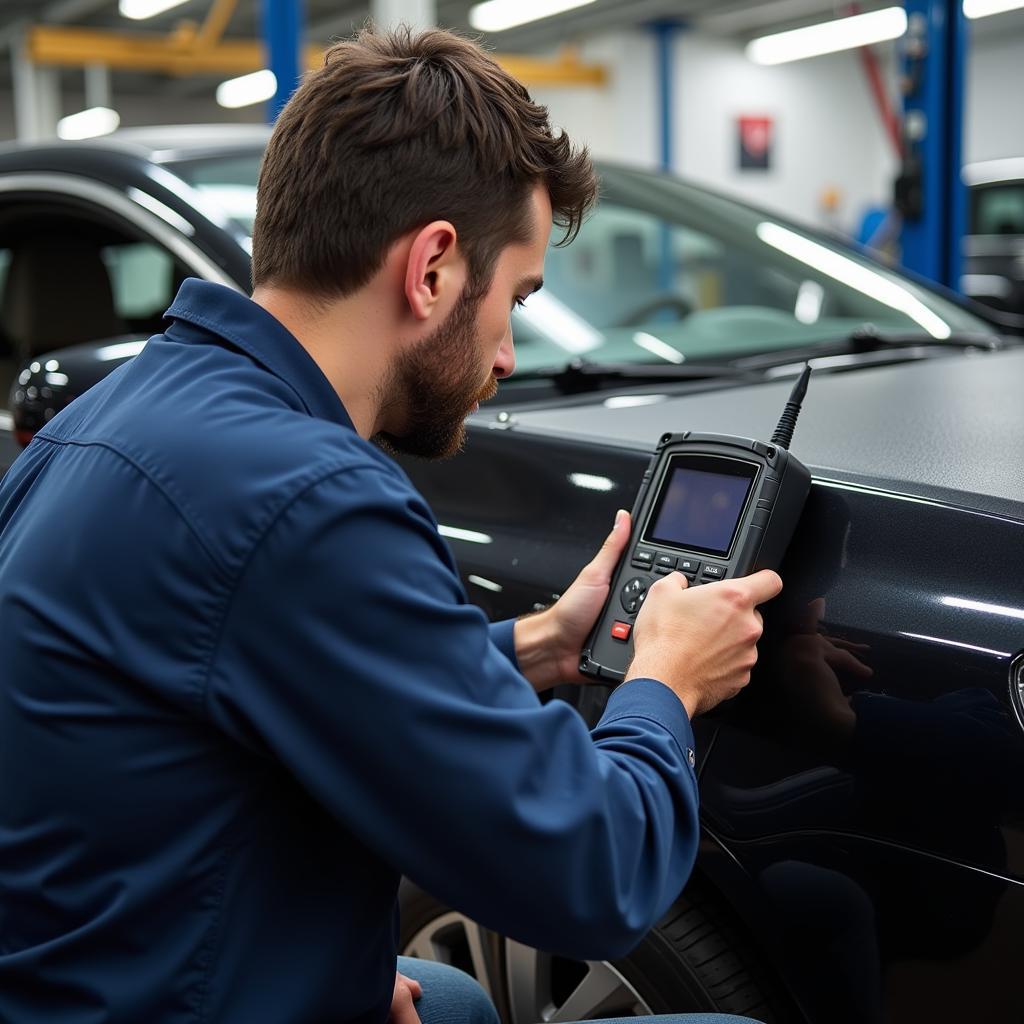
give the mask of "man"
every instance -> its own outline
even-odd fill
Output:
[[[549,129],[545,113],[476,46],[447,32],[364,34],[334,47],[281,115],[262,168],[253,247],[253,299],[195,280],[181,287],[166,333],[41,430],[0,487],[0,1020],[128,1022],[373,1022],[414,1020],[419,984],[396,976],[395,894],[401,873],[483,924],[535,945],[593,959],[629,951],[679,892],[694,862],[699,826],[689,718],[739,690],[748,679],[761,626],[756,606],[781,588],[772,572],[688,591],[678,574],[656,583],[638,622],[635,663],[592,734],[565,703],[540,704],[533,692],[576,676],[578,652],[599,611],[630,526],[623,512],[602,551],[548,612],[491,628],[466,597],[430,511],[380,445],[433,458],[458,450],[465,417],[514,367],[509,311],[539,287],[553,217],[572,235],[597,192],[589,159]]]

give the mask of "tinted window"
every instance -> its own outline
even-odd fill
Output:
[[[981,234],[1024,234],[1024,182],[978,188],[975,197],[975,232]]]

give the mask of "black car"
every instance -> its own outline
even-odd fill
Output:
[[[518,615],[549,603],[590,557],[620,506],[631,506],[655,441],[668,431],[694,430],[766,438],[805,359],[816,369],[791,448],[814,474],[810,494],[782,570],[786,590],[768,609],[757,676],[741,697],[696,721],[704,830],[696,874],[664,920],[621,962],[578,963],[492,934],[407,884],[402,891],[402,946],[410,954],[447,960],[475,972],[511,1024],[659,1011],[716,1010],[803,1024],[1019,1023],[1024,1001],[1012,969],[1024,921],[1020,780],[1024,717],[1024,469],[1022,463],[1024,353],[973,305],[909,279],[826,237],[662,175],[604,167],[602,205],[572,247],[549,253],[545,286],[514,322],[520,371],[470,422],[466,452],[444,464],[405,462],[453,547],[469,594],[493,617]],[[73,395],[143,345],[180,277],[191,272],[247,287],[245,249],[261,141],[219,138],[171,142],[137,135],[123,142],[0,153],[0,200],[13,176],[31,199],[0,213],[0,248],[9,250],[8,286],[33,215],[55,236],[63,224],[93,247],[107,273],[116,321],[36,339],[6,311],[68,293],[0,295],[10,352],[14,412],[26,436]],[[598,718],[609,690],[599,685],[557,690],[589,720]],[[164,271],[129,273],[128,251],[154,259],[161,245]],[[32,192],[32,175],[61,177],[66,194]],[[99,213],[93,200],[99,192],[121,204]],[[147,300],[122,281],[146,282]]]
[[[1024,322],[1024,158],[993,160],[971,164],[964,168],[964,177],[970,187],[970,234],[964,241],[964,262],[963,291],[1002,314],[1010,314],[1005,323]]]

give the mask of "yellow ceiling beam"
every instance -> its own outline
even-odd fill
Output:
[[[28,57],[37,64],[80,67],[92,64],[106,64],[110,69],[159,72],[182,76],[199,73],[239,75],[266,67],[265,45],[259,40],[225,40],[219,39],[237,0],[219,0],[201,29],[186,24],[170,35],[120,32],[71,27],[33,26],[27,33]],[[528,86],[592,86],[606,84],[607,72],[603,66],[583,64],[571,53],[553,60],[514,55],[494,55],[500,64],[512,75]],[[317,44],[305,48],[306,68],[311,69],[322,66],[324,49]]]

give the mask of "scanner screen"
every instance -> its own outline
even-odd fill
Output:
[[[727,472],[710,471],[693,468],[694,458],[687,464],[676,464],[668,473],[647,534],[648,541],[721,556],[728,554],[757,469],[754,465],[737,461],[730,464]],[[722,460],[704,459],[716,466],[728,464]]]

